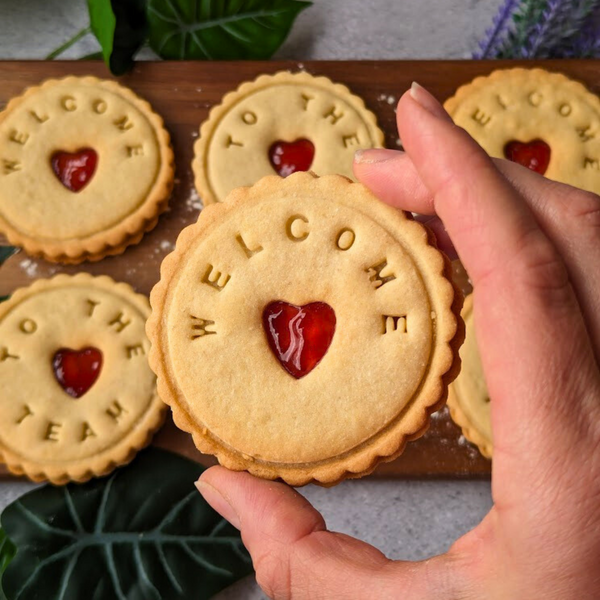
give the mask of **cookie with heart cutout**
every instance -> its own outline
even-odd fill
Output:
[[[295,486],[315,482],[326,485],[370,473],[380,461],[389,461],[401,453],[407,441],[420,437],[428,427],[429,414],[440,408],[459,367],[458,349],[465,334],[460,312],[462,297],[450,281],[450,266],[425,228],[405,214],[380,202],[363,186],[340,176],[317,177],[309,173],[296,173],[285,179],[271,175],[251,187],[234,190],[225,202],[206,207],[195,224],[181,232],[174,251],[162,262],[161,279],[150,295],[153,312],[146,328],[152,343],[150,363],[158,376],[159,395],[172,407],[175,424],[191,434],[199,451],[215,455],[224,466],[270,479],[280,478]]]
[[[174,178],[173,155],[169,137],[162,120],[147,103],[128,89],[114,82],[90,77],[68,77],[61,80],[49,80],[11,100],[0,116],[0,230],[12,244],[23,247],[29,254],[43,257],[50,261],[76,264],[85,260],[96,261],[107,255],[121,254],[128,245],[139,243],[144,233],[155,227],[160,213],[166,210]]]
[[[491,424],[491,410],[490,397],[485,380],[483,369],[477,343],[473,313],[473,295],[466,296],[462,314],[465,324],[466,332],[465,341],[460,351],[462,366],[461,372],[449,388],[448,403],[450,414],[453,420],[461,429],[466,439],[477,446],[483,456],[491,459],[493,450],[493,442]]]
[[[574,81],[559,73],[552,73],[538,68],[532,69],[516,68],[494,71],[489,76],[479,77],[458,89],[454,96],[445,101],[444,106],[457,125],[463,127],[492,157],[509,159],[552,179],[600,194],[600,98],[586,89],[581,83]]]
[[[14,474],[23,474],[35,481],[48,480],[55,484],[87,480],[94,476],[101,476],[130,461],[138,450],[145,446],[162,423],[166,409],[156,392],[156,379],[148,364],[149,341],[143,329],[151,308],[146,297],[135,293],[127,284],[115,282],[106,276],[96,277],[86,274],[72,276],[59,275],[16,290],[10,299],[0,306],[0,457]]]
[[[375,115],[365,107],[364,101],[344,86],[321,76],[317,77],[305,72],[296,73],[280,72],[274,75],[262,75],[253,81],[244,83],[236,90],[227,94],[219,105],[212,109],[208,119],[200,127],[200,136],[195,145],[195,157],[192,165],[195,176],[195,184],[204,205],[220,201],[234,188],[251,185],[264,176],[276,174],[286,176],[299,171],[312,171],[318,175],[339,174],[353,178],[352,165],[355,151],[360,148],[383,147],[384,135],[378,126]]]

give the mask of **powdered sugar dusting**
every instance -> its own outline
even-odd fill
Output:
[[[25,259],[20,262],[20,267],[25,273],[28,277],[33,278],[38,276],[38,264],[30,259]]]
[[[431,419],[434,420],[438,420],[446,418],[448,415],[448,410],[447,406],[444,406],[443,408],[436,412],[431,414]]]
[[[188,211],[190,212],[198,210],[201,210],[203,206],[196,189],[192,187],[186,200],[186,206]]]
[[[390,105],[394,105],[396,104],[397,100],[396,96],[383,93],[381,93],[376,99],[380,102],[384,102]]]

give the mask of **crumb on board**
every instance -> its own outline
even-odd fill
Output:
[[[186,201],[186,206],[188,211],[191,212],[197,210],[201,210],[203,206],[196,189],[192,187]]]

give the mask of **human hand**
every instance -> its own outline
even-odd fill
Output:
[[[402,209],[436,217],[430,223],[447,249],[452,242],[474,284],[474,318],[492,409],[494,456],[492,479],[493,508],[479,526],[458,540],[446,554],[416,563],[389,560],[375,548],[345,535],[327,531],[322,516],[300,495],[288,486],[215,467],[204,472],[198,485],[208,503],[241,530],[243,540],[253,558],[259,584],[271,598],[282,599],[486,599],[598,600],[600,594],[600,197],[546,179],[513,163],[490,159],[464,131],[454,125],[439,103],[421,87],[416,85],[399,100],[398,126],[406,152],[370,149],[357,154],[355,175],[383,200]]]

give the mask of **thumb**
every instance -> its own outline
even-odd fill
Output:
[[[458,597],[456,587],[452,584],[461,581],[456,569],[451,568],[452,559],[447,555],[418,563],[395,562],[388,559],[374,547],[343,534],[327,531],[323,518],[304,497],[285,484],[257,479],[247,473],[234,473],[222,467],[213,467],[204,472],[197,484],[199,490],[209,504],[226,519],[241,530],[243,542],[252,556],[258,583],[267,595],[274,599],[377,599],[397,598],[426,600],[432,598]]]

